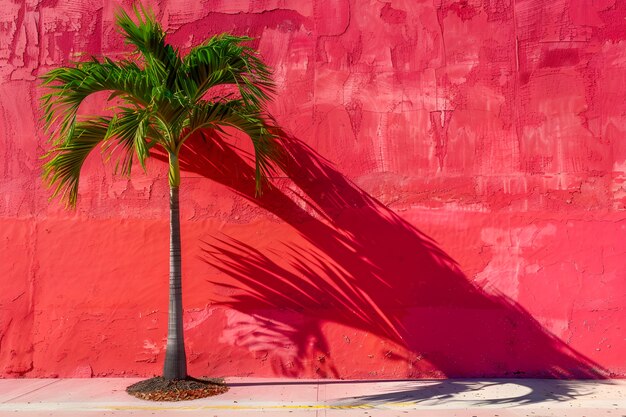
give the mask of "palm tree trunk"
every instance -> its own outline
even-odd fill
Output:
[[[169,295],[168,333],[163,376],[166,379],[185,379],[187,375],[183,330],[182,286],[181,281],[182,273],[180,228],[179,205],[179,188],[173,185],[170,189],[170,262]]]

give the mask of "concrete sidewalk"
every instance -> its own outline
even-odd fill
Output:
[[[231,391],[216,397],[176,403],[143,401],[127,395],[124,388],[140,379],[103,378],[95,379],[0,379],[0,416],[58,416],[62,417],[95,416],[251,416],[261,414],[272,416],[371,416],[378,417],[399,416],[450,417],[454,416],[483,417],[544,417],[551,416],[595,417],[599,416],[626,417],[626,380],[598,381],[576,381],[513,379],[386,381],[348,381],[227,378]]]

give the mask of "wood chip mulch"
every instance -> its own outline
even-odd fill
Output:
[[[167,380],[162,377],[154,377],[134,384],[126,388],[127,393],[141,399],[155,401],[177,401],[190,400],[218,395],[228,391],[228,387],[220,379],[200,379],[189,377],[183,380]]]

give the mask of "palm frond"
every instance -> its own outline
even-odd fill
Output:
[[[170,91],[174,93],[178,71],[181,66],[182,61],[174,48],[165,42],[166,34],[150,9],[140,6],[134,6],[135,19],[131,18],[122,8],[118,9],[115,16],[117,25],[124,36],[127,44],[133,45],[142,55],[146,63],[145,70],[152,77],[157,80]]]
[[[260,58],[255,50],[243,43],[251,40],[251,38],[223,34],[211,38],[203,44],[192,49],[183,60],[183,77],[179,78],[180,88],[196,100],[200,100],[210,88],[218,85],[231,84],[237,87],[244,103],[261,109],[275,92],[275,85],[272,79],[271,71]]]
[[[124,61],[116,63],[108,59],[102,62],[95,60],[76,64],[75,67],[63,67],[52,70],[42,76],[43,86],[48,88],[50,92],[42,96],[42,105],[46,130],[49,132],[53,126],[56,127],[53,142],[71,137],[69,133],[75,121],[80,104],[89,96],[95,93],[103,91],[113,91],[111,97],[118,97],[127,102],[147,107],[154,102],[154,97],[151,93],[154,88],[149,79],[134,63]]]
[[[116,155],[115,173],[119,170],[126,175],[130,175],[132,167],[133,155],[135,155],[140,163],[144,171],[146,170],[145,161],[149,156],[149,150],[158,143],[167,148],[167,146],[161,132],[154,125],[153,116],[148,109],[120,107],[119,111],[109,124],[103,151],[108,154],[108,159]]]
[[[53,189],[52,197],[60,196],[67,201],[71,207],[76,204],[80,174],[83,165],[87,157],[106,137],[111,119],[102,117],[83,121],[78,121],[75,125],[70,136],[63,142],[54,147],[45,156],[50,159],[43,165],[44,173],[44,182]]]
[[[228,126],[238,129],[251,138],[254,150],[256,193],[261,195],[263,187],[274,173],[277,168],[282,168],[283,158],[278,136],[274,133],[275,129],[267,122],[269,116],[260,112],[254,111],[241,100],[233,100],[225,102],[209,102],[203,101],[195,106],[189,118],[188,131],[187,135],[183,140],[196,132],[206,129],[214,129],[224,134],[222,127]]]

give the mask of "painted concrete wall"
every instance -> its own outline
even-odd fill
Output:
[[[170,34],[169,40],[183,51],[222,30],[249,35],[274,70],[280,93],[271,110],[285,130],[291,155],[286,175],[273,179],[277,187],[254,201],[245,138],[232,138],[239,151],[194,141],[187,152],[181,194],[187,346],[191,372],[196,375],[379,378],[485,376],[623,377],[626,372],[625,312],[626,298],[626,2],[611,0],[436,0],[432,1],[164,0],[152,4]],[[40,158],[47,147],[38,122],[36,75],[87,54],[119,56],[126,50],[112,24],[114,4],[101,0],[0,0],[0,377],[151,375],[160,372],[166,338],[168,229],[166,173],[162,162],[151,161],[148,176],[138,170],[130,179],[115,175],[99,154],[91,156],[84,170],[77,210],[68,212],[57,202],[50,203],[40,181]],[[85,104],[84,112],[101,111],[98,100]]]

